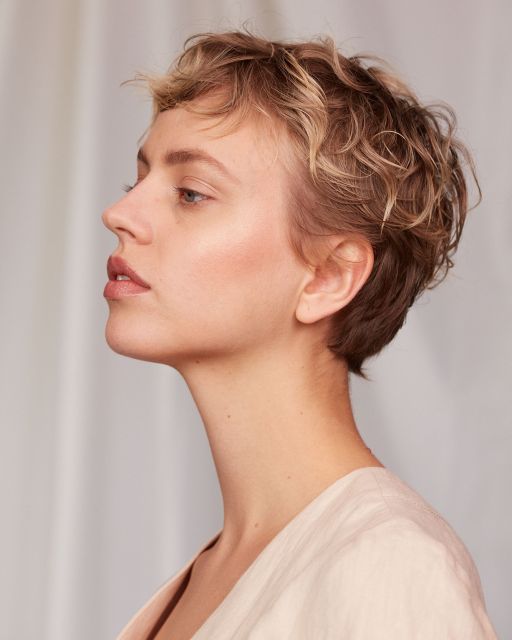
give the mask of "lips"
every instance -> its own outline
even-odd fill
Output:
[[[110,256],[107,261],[107,272],[109,280],[116,280],[118,275],[124,275],[129,277],[134,282],[149,289],[150,285],[141,278],[128,264],[124,259],[119,256]]]

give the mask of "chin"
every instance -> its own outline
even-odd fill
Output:
[[[113,311],[108,318],[104,333],[107,344],[117,354],[140,360],[162,364],[181,370],[189,364],[197,364],[206,360],[233,357],[239,349],[232,332],[226,330],[225,322],[222,326],[209,326],[204,322],[182,327],[177,322],[163,321],[138,314],[130,315]],[[244,339],[241,337],[239,347],[243,347]],[[244,337],[247,331],[245,325],[243,329]]]
[[[107,322],[105,329],[105,339],[109,347],[117,354],[134,359],[176,367],[181,363],[191,357],[196,357],[196,353],[183,353],[183,349],[177,350],[173,350],[170,344],[166,344],[166,349],[162,349],[163,344],[162,340],[155,339],[156,333],[147,328],[143,329],[140,326],[136,327],[116,326],[111,322]],[[153,336],[153,341],[149,340],[147,336]]]
[[[147,340],[147,332],[135,327],[133,328],[116,326],[110,321],[106,323],[105,332],[105,338],[108,345],[113,351],[121,355],[135,359],[159,362],[158,353],[151,343]]]

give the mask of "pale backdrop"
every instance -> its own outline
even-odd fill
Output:
[[[440,288],[420,298],[392,345],[370,363],[371,384],[353,379],[353,400],[361,431],[378,457],[429,501],[448,519],[472,553],[482,578],[489,614],[501,638],[511,637],[511,464],[511,246],[512,50],[510,46],[511,8],[509,1],[379,0],[254,1],[84,0],[3,0],[0,4],[1,151],[0,196],[2,382],[0,461],[1,512],[0,633],[4,640],[111,640],[141,604],[222,525],[220,492],[200,419],[183,380],[173,369],[121,357],[110,350],[103,337],[108,306],[102,296],[108,256],[118,244],[100,221],[101,211],[121,195],[121,184],[134,179],[136,142],[149,121],[151,104],[139,91],[118,85],[138,69],[163,70],[193,32],[239,26],[246,19],[268,37],[305,37],[329,32],[347,54],[366,50],[387,58],[426,100],[445,99],[458,112],[461,134],[475,154],[484,195],[482,205],[470,214],[453,271]]]

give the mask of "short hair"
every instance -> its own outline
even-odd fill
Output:
[[[455,136],[456,117],[452,108],[443,101],[423,106],[413,92],[382,58],[367,54],[343,56],[330,36],[317,36],[309,41],[271,41],[244,30],[196,33],[185,40],[183,50],[164,74],[139,72],[127,83],[143,81],[149,88],[153,103],[153,123],[159,113],[221,89],[222,97],[212,108],[195,111],[207,116],[235,116],[235,126],[249,113],[258,112],[285,125],[297,163],[290,175],[289,242],[298,258],[308,264],[314,238],[339,233],[360,233],[370,242],[375,259],[370,275],[352,301],[329,317],[327,346],[337,358],[345,359],[349,372],[369,380],[362,366],[366,359],[380,352],[393,338],[404,323],[409,308],[425,289],[431,289],[443,281],[453,264],[451,257],[458,245],[468,210],[468,190],[464,162],[476,183],[479,204],[482,194],[468,148]]]

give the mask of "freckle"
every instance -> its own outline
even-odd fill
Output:
[[[254,527],[257,528],[259,527],[259,523],[255,523]]]
[[[289,475],[288,474],[287,479],[290,479],[292,477]]]
[[[229,414],[227,414],[227,417],[229,418],[232,416]]]
[[[198,365],[200,362],[200,360],[195,360],[195,361]]]
[[[300,411],[300,415],[303,415],[303,413],[304,412]]]

